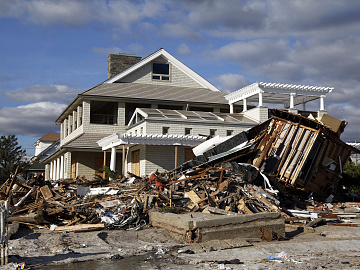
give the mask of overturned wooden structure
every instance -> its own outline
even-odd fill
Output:
[[[342,172],[342,168],[348,160],[351,154],[352,148],[338,138],[337,134],[327,127],[316,121],[301,116],[278,110],[272,110],[274,116],[268,121],[263,124],[266,129],[256,147],[259,150],[256,157],[251,163],[262,170],[285,185],[303,188],[305,192],[321,195],[326,195],[337,183]]]
[[[329,127],[318,121],[299,115],[280,110],[271,110],[272,117],[259,125],[237,135],[198,156],[193,160],[181,166],[178,170],[185,171],[191,167],[204,166],[229,160],[251,164],[260,169],[260,171],[268,175],[269,179],[281,190],[285,187],[293,187],[309,193],[313,193],[320,196],[326,196],[337,184],[343,167],[348,160],[352,151],[358,151],[340,140],[339,135],[344,128],[345,122],[341,122],[336,132]]]

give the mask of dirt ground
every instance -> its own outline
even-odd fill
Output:
[[[345,227],[324,225],[318,227],[312,232],[302,232],[293,228],[286,228],[288,240],[265,242],[258,239],[246,239],[249,245],[237,248],[219,250],[215,247],[209,252],[190,252],[191,245],[185,245],[176,241],[174,237],[166,230],[151,227],[138,231],[108,230],[75,233],[71,232],[61,233],[43,229],[32,230],[22,227],[9,241],[9,264],[0,268],[1,269],[13,269],[16,264],[24,262],[29,269],[133,269],[273,269],[360,269],[360,227]],[[284,258],[281,260],[269,259],[269,255],[278,259],[281,251]]]

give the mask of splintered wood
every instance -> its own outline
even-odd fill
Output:
[[[85,224],[99,224],[104,221],[109,228],[139,228],[148,223],[147,211],[155,208],[161,211],[169,211],[177,213],[198,211],[223,215],[242,215],[263,212],[278,212],[287,217],[289,222],[296,221],[293,215],[285,211],[276,196],[278,192],[291,203],[292,198],[305,201],[302,196],[312,193],[317,196],[326,196],[336,186],[343,167],[354,149],[340,140],[339,135],[318,121],[280,110],[271,110],[272,118],[248,130],[238,134],[197,156],[193,159],[168,172],[153,173],[148,177],[140,177],[128,171],[129,178],[124,177],[111,181],[107,179],[91,180],[81,178],[52,182],[39,178],[34,181],[27,181],[17,177],[17,172],[0,187],[0,198],[8,204],[9,222],[18,222],[35,226],[61,223],[71,229],[80,231],[103,228],[103,226],[85,226]],[[110,211],[115,219],[105,215]],[[309,225],[317,224],[322,220],[318,219]]]
[[[167,186],[173,190],[172,195],[172,207],[180,208],[184,211],[198,211],[209,212],[219,214],[245,214],[263,212],[282,212],[279,208],[279,201],[273,197],[270,193],[259,187],[254,188],[254,186],[248,182],[248,174],[232,168],[239,168],[239,165],[234,163],[225,163],[213,167],[196,170],[196,176],[192,170],[181,177],[171,174],[171,172],[160,177],[165,182],[167,178]],[[251,173],[250,178],[255,176]]]
[[[90,181],[85,179],[65,180],[54,183],[42,181],[25,182],[15,177],[1,187],[0,194],[8,203],[9,213],[9,222],[17,222],[35,227],[62,223],[65,231],[74,227],[74,231],[92,230],[94,226],[88,226],[84,224],[100,224],[105,209],[111,210],[114,214],[123,217],[133,215],[132,207],[135,201],[139,206],[139,213],[146,216],[148,210],[156,208],[160,211],[169,211],[178,213],[200,211],[217,214],[245,214],[261,212],[281,212],[278,207],[279,202],[266,191],[247,182],[247,174],[231,168],[239,165],[228,163],[203,169],[199,168],[185,173],[181,176],[172,171],[157,175],[155,182],[146,177],[136,177],[134,182],[132,174],[130,179],[123,178],[111,181],[100,182]],[[159,181],[166,188],[162,191],[158,191]],[[105,226],[95,226],[98,230]],[[250,176],[255,177],[253,172]]]

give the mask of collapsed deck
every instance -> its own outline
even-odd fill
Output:
[[[315,194],[319,196],[325,196],[336,187],[343,167],[352,153],[358,151],[340,140],[339,135],[346,125],[344,121],[337,120],[337,128],[326,126],[318,121],[285,111],[275,109],[271,111],[272,117],[259,125],[237,135],[227,140],[198,156],[193,160],[182,165],[179,170],[184,171],[192,167],[199,167],[230,160],[251,164],[260,169],[263,173],[267,174],[276,187],[283,191],[285,187],[294,187],[306,192]]]

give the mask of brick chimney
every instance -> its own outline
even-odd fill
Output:
[[[141,60],[141,57],[133,55],[128,54],[124,54],[118,53],[120,54],[110,54],[108,57],[107,73],[108,73],[107,77],[108,79],[116,75],[130,67],[137,63]]]

